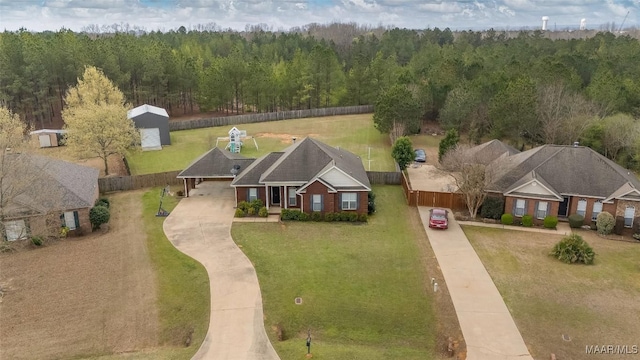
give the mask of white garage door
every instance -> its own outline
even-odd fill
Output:
[[[162,150],[159,128],[149,128],[147,129],[140,129],[141,137],[141,146],[143,150]]]
[[[51,140],[50,135],[46,134],[44,135],[39,135],[40,148],[41,147],[51,147]]]
[[[6,239],[9,241],[15,241],[21,239],[26,238],[27,234],[25,222],[24,220],[15,220],[13,221],[8,221],[4,222],[5,231],[6,235]]]

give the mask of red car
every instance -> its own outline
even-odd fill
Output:
[[[443,209],[436,208],[430,210],[429,227],[431,228],[448,229],[448,211]]]

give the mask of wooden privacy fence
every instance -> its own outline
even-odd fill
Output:
[[[143,175],[125,176],[110,177],[98,178],[99,193],[105,193],[115,191],[122,191],[131,190],[150,187],[172,185],[183,185],[183,180],[175,178],[181,170],[173,171]]]
[[[354,106],[310,109],[274,112],[268,113],[256,113],[230,116],[170,122],[169,127],[170,131],[173,131],[221,126],[226,126],[251,123],[255,123],[273,121],[302,118],[331,116],[369,113],[373,112],[373,105],[362,105],[360,106]]]
[[[402,173],[401,180],[402,187],[409,206],[423,206],[448,208],[454,210],[466,210],[466,205],[463,194],[459,193],[413,190],[408,179],[404,173]]]
[[[401,172],[387,172],[367,171],[367,175],[369,180],[372,185],[397,185],[401,184]]]

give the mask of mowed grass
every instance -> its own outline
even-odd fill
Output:
[[[207,332],[209,318],[210,300],[209,280],[205,268],[199,263],[176,249],[168,240],[164,234],[162,226],[164,218],[155,216],[158,209],[161,188],[155,188],[146,192],[142,197],[144,225],[146,229],[149,253],[158,281],[158,310],[160,321],[160,345],[169,347],[152,354],[151,358],[181,358],[188,359],[197,351]],[[166,196],[163,203],[164,210],[171,211],[177,204],[177,198]],[[185,348],[185,343],[190,336],[190,346]]]
[[[475,227],[464,227],[465,232],[502,295],[534,358],[543,359],[554,353],[558,359],[599,359],[630,358],[634,355],[585,354],[586,345],[640,345],[640,322],[638,318],[640,310],[640,243],[630,243],[600,238],[591,231],[578,231],[597,253],[595,265],[566,265],[547,255],[561,236]],[[563,341],[562,334],[568,335],[572,341]]]
[[[265,327],[274,346],[282,359],[303,359],[306,353],[307,330],[311,328],[313,359],[429,359],[434,357],[435,325],[432,299],[425,289],[426,271],[420,260],[420,253],[416,240],[416,230],[410,226],[409,210],[406,206],[401,187],[396,186],[374,186],[378,211],[367,224],[298,222],[274,223],[234,223],[231,235],[255,266],[261,287],[265,313]],[[274,329],[277,324],[284,330],[285,341],[278,341]],[[294,304],[295,297],[302,297],[302,305]]]
[[[258,146],[258,150],[250,138],[245,141],[241,154],[248,157],[258,157],[273,151],[280,151],[292,144],[292,135],[300,139],[310,136],[333,146],[339,146],[354,153],[362,158],[365,169],[375,171],[394,171],[395,167],[391,155],[388,135],[380,134],[373,126],[372,114],[353,115],[299,119],[238,125],[238,129],[245,130],[249,136],[254,136]],[[132,173],[136,175],[177,170],[182,170],[198,157],[216,145],[216,138],[226,137],[232,126],[224,126],[171,132],[172,145],[166,146],[160,151],[135,152],[126,156]],[[224,148],[228,141],[220,141],[217,147]],[[369,147],[372,161],[369,168]]]

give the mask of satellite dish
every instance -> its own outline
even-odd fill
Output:
[[[232,170],[231,168],[230,172],[234,177],[239,173],[241,166],[236,164],[237,165],[233,165]]]

